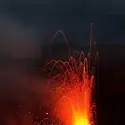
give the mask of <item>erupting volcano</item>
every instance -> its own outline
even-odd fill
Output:
[[[91,23],[90,36],[90,51],[88,54],[86,58],[85,59],[84,52],[74,52],[72,56],[69,48],[69,51],[70,57],[68,61],[57,60],[52,60],[46,64],[43,68],[45,71],[49,72],[49,84],[55,84],[56,86],[52,92],[54,100],[55,98],[56,105],[54,105],[53,112],[54,117],[59,120],[61,124],[63,123],[66,125],[95,125],[96,123],[96,107],[94,98],[95,94],[95,71],[98,63],[99,55],[97,51],[95,54],[96,55],[92,55],[91,49],[92,37],[91,32],[92,34],[92,25]],[[58,30],[54,36],[55,39],[56,34],[60,32],[64,37],[68,46],[68,42],[62,30]]]

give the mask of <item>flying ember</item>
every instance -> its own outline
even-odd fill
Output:
[[[70,57],[68,61],[56,60],[52,60],[46,64],[43,68],[44,70],[49,72],[49,84],[54,84],[56,87],[52,90],[53,98],[55,99],[56,105],[54,105],[53,110],[53,115],[55,119],[59,119],[60,121],[66,125],[95,125],[96,123],[96,107],[94,98],[95,84],[95,72],[97,65],[99,57],[99,53],[97,51],[93,56],[91,50],[91,45],[92,41],[91,39],[92,35],[91,34],[91,30],[90,31],[90,51],[86,57],[86,59],[84,52],[77,52],[77,51],[72,54],[71,53],[70,48],[69,51]],[[60,30],[56,32],[56,34],[60,32],[64,37],[68,46],[68,42],[62,30]],[[91,29],[92,29],[92,23],[91,25]],[[54,35],[54,39],[55,37],[57,35]]]

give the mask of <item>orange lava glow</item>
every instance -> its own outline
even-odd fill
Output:
[[[93,115],[91,107],[92,107],[93,103],[93,98],[92,100],[94,87],[95,86],[94,81],[94,75],[91,75],[89,78],[88,67],[88,63],[89,65],[87,58],[85,58],[83,62],[77,60],[72,57],[71,57],[68,62],[58,61],[52,61],[52,62],[47,64],[47,66],[53,62],[54,64],[51,71],[50,76],[50,83],[55,83],[56,85],[56,87],[53,92],[54,96],[55,98],[56,96],[56,106],[54,106],[54,116],[59,119],[65,123],[65,125],[94,125]],[[59,73],[53,73],[58,70],[59,70]],[[81,58],[81,54],[83,55],[84,54],[82,52],[80,55]]]
[[[49,71],[50,84],[55,84],[56,87],[53,92],[53,98],[56,98],[55,101],[56,102],[54,106],[53,115],[58,119],[62,121],[66,125],[95,125],[96,123],[96,116],[95,109],[93,97],[95,86],[95,82],[94,78],[95,68],[99,58],[98,56],[98,52],[92,57],[91,49],[92,35],[90,31],[90,51],[88,54],[87,58],[84,58],[84,53],[82,52],[80,53],[76,51],[74,52],[73,56],[71,56],[71,52],[65,35],[62,30],[58,30],[55,34],[53,40],[54,42],[55,36],[59,33],[61,33],[66,41],[68,48],[70,57],[68,61],[57,60],[53,60],[46,64],[43,68],[45,71]],[[92,30],[92,22],[91,24],[91,32]]]
[[[91,89],[89,88],[90,87],[85,85],[89,83],[85,83],[82,87],[82,91],[81,88],[79,86],[75,86],[72,88],[65,85],[65,86],[61,86],[61,88],[63,87],[64,89],[63,88],[62,93],[60,89],[59,89],[57,93],[61,97],[58,102],[55,109],[55,115],[57,116],[58,113],[58,117],[65,122],[66,125],[91,125],[89,124],[93,121],[91,121],[91,114],[92,116],[90,109],[91,111],[92,100]]]

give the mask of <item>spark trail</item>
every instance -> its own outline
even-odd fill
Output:
[[[69,60],[68,61],[56,60],[52,60],[46,64],[43,68],[45,71],[49,71],[49,80],[50,78],[49,84],[54,84],[57,86],[56,87],[53,91],[53,97],[56,98],[56,105],[53,110],[53,114],[55,118],[61,120],[66,125],[95,125],[96,123],[96,106],[94,101],[93,101],[95,85],[95,79],[94,74],[96,66],[92,63],[94,60],[94,64],[98,63],[97,62],[98,53],[95,54],[94,58],[92,61],[91,54],[91,39],[90,42],[90,54],[89,52],[87,58],[84,57],[84,52],[74,52],[73,56],[70,56]],[[63,31],[60,32],[64,35]],[[67,41],[66,37],[64,37],[66,39],[66,43]],[[57,30],[56,35],[58,32]]]

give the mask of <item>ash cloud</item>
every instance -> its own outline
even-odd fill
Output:
[[[38,113],[38,107],[41,106],[49,107],[52,103],[51,99],[52,99],[51,95],[49,91],[52,87],[53,86],[48,86],[48,82],[47,78],[41,76],[31,75],[32,73],[35,74],[34,69],[38,67],[32,63],[36,60],[41,58],[42,48],[42,44],[40,40],[40,36],[36,30],[25,25],[14,19],[9,17],[8,15],[4,16],[0,15],[0,47],[0,112],[0,124],[3,125],[15,124],[26,125],[32,125],[28,119],[25,119],[25,115],[29,112],[33,113],[32,114],[32,118],[36,117]],[[22,119],[20,123],[18,119],[17,118],[17,114],[19,111],[22,116]],[[28,73],[27,70],[29,67],[30,71]],[[31,64],[33,67],[33,69],[30,68]],[[41,67],[42,69],[42,64]]]
[[[0,54],[8,56],[14,58],[39,58],[41,55],[42,41],[41,43],[39,35],[36,30],[29,27],[10,17],[8,15],[4,16],[0,15],[0,42]]]

